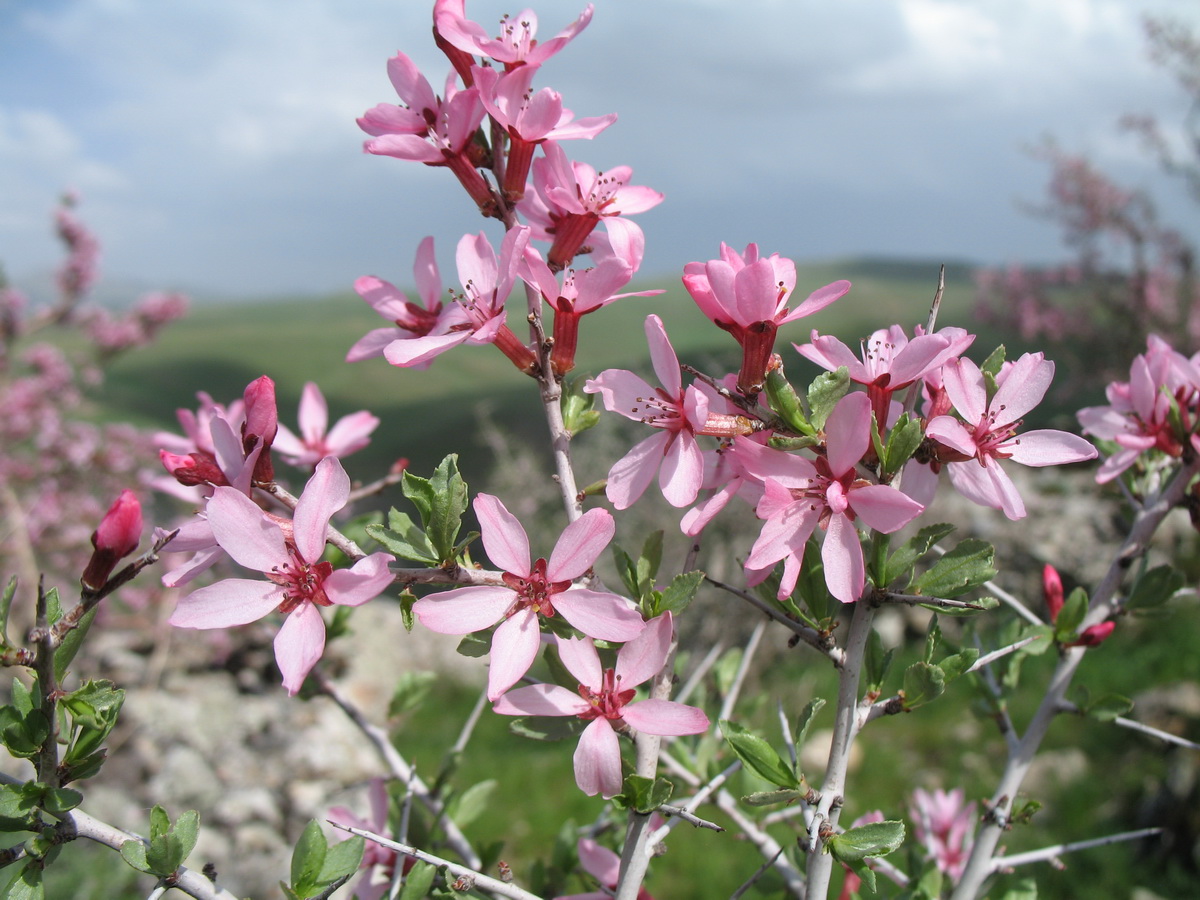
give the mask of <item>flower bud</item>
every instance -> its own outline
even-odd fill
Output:
[[[1043,589],[1045,602],[1052,622],[1056,621],[1059,614],[1064,604],[1064,589],[1059,574],[1052,565],[1046,564],[1043,571]]]
[[[133,553],[139,543],[143,525],[140,504],[136,496],[129,490],[124,490],[108,511],[91,538],[94,550],[81,579],[84,589],[95,592],[102,588],[120,559]]]

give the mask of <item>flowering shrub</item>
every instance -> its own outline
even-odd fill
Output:
[[[0,651],[6,664],[32,670],[34,688],[14,679],[11,704],[0,709],[0,741],[30,769],[0,784],[0,827],[27,837],[2,857],[16,869],[8,896],[43,896],[43,873],[70,840],[83,836],[117,849],[130,866],[195,897],[232,897],[214,875],[188,866],[200,816],[152,809],[144,838],[87,816],[79,783],[99,772],[125,695],[108,680],[63,689],[92,610],[167,548],[193,554],[162,581],[190,587],[169,618],[175,627],[217,629],[277,618],[274,654],[287,694],[332,698],[378,753],[385,781],[372,783],[370,817],[337,807],[328,820],[353,838],[331,842],[316,820],[300,835],[282,891],[287,898],[327,897],[353,878],[357,897],[556,896],[581,884],[619,900],[650,897],[653,860],[678,825],[741,833],[763,858],[739,887],[814,899],[835,890],[909,897],[983,897],[999,872],[1148,832],[1094,835],[1024,855],[1006,854],[999,841],[1037,808],[1019,792],[1055,716],[1069,711],[1128,725],[1129,700],[1105,695],[1081,704],[1065,696],[1086,653],[1098,652],[1123,615],[1166,604],[1184,584],[1174,569],[1142,565],[1152,535],[1174,507],[1200,508],[1200,363],[1153,339],[1126,382],[1109,386],[1110,405],[1079,414],[1106,457],[1098,481],[1121,481],[1133,510],[1129,533],[1100,583],[1067,594],[1054,567],[1044,570],[1045,619],[998,586],[993,547],[929,519],[933,498],[948,489],[1013,521],[1029,512],[1010,467],[1083,463],[1100,455],[1091,441],[1063,431],[1022,427],[1049,389],[1056,367],[1042,352],[967,358],[976,336],[937,323],[939,294],[925,323],[880,325],[858,355],[829,334],[794,349],[826,370],[805,388],[788,381],[778,331],[830,304],[854,302],[849,282],[808,286],[807,300],[789,307],[798,279],[793,261],[754,245],[686,266],[681,282],[704,314],[742,350],[737,373],[702,373],[681,364],[659,316],[644,325],[657,387],[633,372],[609,368],[571,390],[562,377],[579,365],[577,337],[635,278],[647,246],[631,216],[663,199],[653,190],[627,185],[628,167],[600,171],[568,160],[561,141],[597,138],[616,116],[576,119],[557,90],[532,87],[543,66],[589,25],[592,6],[555,37],[540,43],[532,11],[505,22],[498,39],[467,17],[462,0],[436,0],[433,31],[452,68],[441,96],[402,53],[386,67],[401,104],[380,103],[360,119],[367,152],[449,169],[468,196],[466,207],[503,232],[498,250],[485,231],[464,234],[456,246],[457,284],[443,299],[432,237],[420,243],[414,272],[420,304],[376,276],[359,278],[355,291],[388,322],[349,347],[348,362],[381,356],[398,369],[448,365],[439,356],[491,344],[530,381],[546,417],[562,517],[549,557],[534,556],[526,530],[498,495],[470,492],[451,452],[428,478],[402,468],[357,488],[340,461],[365,446],[378,421],[364,409],[328,428],[327,409],[316,382],[304,386],[297,434],[279,423],[273,379],[255,378],[238,401],[179,412],[184,435],[161,438],[160,461],[191,509],[180,527],[156,530],[149,553],[117,570],[141,543],[141,507],[125,492],[97,523],[74,605],[24,577],[10,581],[2,610],[35,595],[36,626]],[[461,826],[479,791],[455,792],[452,764],[428,784],[405,757],[405,735],[390,736],[342,693],[321,658],[359,606],[396,595],[407,626],[461,636],[464,656],[488,658],[487,684],[477,710],[512,717],[517,733],[572,745],[575,786],[602,807],[593,826],[563,828],[542,868],[519,874]],[[856,794],[850,766],[859,734],[891,717],[970,698],[996,726],[1007,755],[991,798],[968,802],[962,788],[913,789],[909,831],[899,809],[874,811],[844,825],[843,809],[874,805]],[[742,686],[768,622],[837,674],[830,698],[779,699],[780,727],[765,728]],[[691,545],[677,572],[664,565],[661,533],[646,537],[639,555],[613,545],[615,575],[602,570],[619,514],[639,503],[656,482]],[[571,443],[599,419],[595,394],[606,409],[650,430],[600,478],[580,488]],[[688,646],[684,627],[702,591],[720,596],[709,615],[760,621],[731,678],[708,648]],[[887,607],[921,607],[943,617],[973,617],[975,630],[944,630],[935,617],[901,673],[874,622]],[[709,527],[740,515],[758,532],[735,550],[745,586],[710,579],[703,569]],[[407,503],[365,526],[337,517],[355,501],[397,485]],[[1053,649],[1057,662],[1044,684],[1019,678],[1019,661]],[[810,730],[831,705],[830,749],[812,766]],[[298,497],[276,473],[274,454],[309,475]],[[414,680],[396,655],[397,705],[414,702]],[[92,247],[76,237],[80,258],[66,284],[84,285]],[[229,559],[262,578],[212,578]],[[476,714],[446,756],[467,753]],[[1027,719],[1009,712],[1020,690],[1035,709]],[[1187,739],[1137,726],[1193,750]],[[1030,897],[1027,883],[1003,896]]]

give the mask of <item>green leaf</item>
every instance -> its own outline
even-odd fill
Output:
[[[1031,878],[1027,878],[1022,880],[1015,886],[1007,890],[999,900],[1037,900],[1038,892],[1035,880]]]
[[[730,747],[746,767],[770,783],[783,787],[792,788],[800,788],[800,782],[792,770],[767,741],[744,728],[728,720],[721,720],[719,724],[722,733]]]
[[[780,803],[789,803],[804,798],[809,792],[805,790],[786,789],[777,791],[761,792],[754,792],[741,798],[742,802],[750,806],[765,806]]]
[[[832,836],[826,846],[837,861],[845,863],[859,862],[868,857],[875,858],[884,856],[901,847],[905,837],[905,827],[903,821],[884,821],[860,826]]]
[[[199,821],[199,813],[195,810],[187,810],[178,817],[173,829],[182,849],[182,862],[186,860],[194,848],[198,837]]]
[[[910,579],[911,571],[916,562],[930,552],[934,544],[951,534],[955,529],[953,525],[945,524],[934,524],[923,528],[889,557],[884,578],[884,586],[891,585],[903,577],[906,584]]]
[[[945,676],[938,666],[922,662],[917,662],[907,668],[904,678],[904,694],[903,709],[909,711],[935,699],[943,693],[945,686]]]
[[[1126,607],[1130,609],[1147,609],[1163,605],[1182,588],[1185,582],[1183,574],[1169,565],[1161,565],[1147,571],[1140,576],[1133,585],[1126,602]]]
[[[4,829],[9,831],[28,830],[42,797],[44,785],[37,782],[29,782],[22,784],[12,785],[6,784],[0,785],[0,820],[5,823]]]
[[[415,615],[413,611],[413,607],[417,599],[409,587],[405,587],[399,597],[402,620],[406,632],[411,633],[415,625]]]
[[[150,836],[152,841],[156,838],[166,834],[170,829],[170,821],[168,816],[164,809],[160,805],[156,805],[151,809],[149,822],[150,826]]]
[[[575,436],[592,427],[600,420],[600,413],[594,409],[596,395],[584,393],[582,389],[583,378],[575,378],[564,385],[561,404],[564,427],[570,436]]]
[[[486,810],[488,804],[498,784],[496,779],[488,779],[475,784],[468,788],[456,797],[449,806],[449,817],[461,828],[465,828],[478,819]]]
[[[54,669],[56,681],[60,684],[65,676],[71,663],[77,654],[94,621],[98,608],[93,608],[80,619],[79,624],[65,635],[61,643],[54,653]]]
[[[83,686],[60,699],[60,705],[70,712],[77,726],[111,730],[125,698],[124,689],[116,689],[111,680],[87,681]]]
[[[366,527],[367,534],[391,553],[400,558],[424,563],[430,565],[437,565],[440,561],[436,551],[423,530],[413,522],[408,515],[393,508],[389,511],[387,527],[377,524],[371,524]]]
[[[932,604],[919,604],[923,607],[935,612],[940,616],[959,618],[972,616],[995,609],[1001,604],[995,597],[985,596],[971,601],[971,607],[943,607]]]
[[[642,814],[651,813],[669,800],[673,792],[673,784],[661,776],[653,779],[636,775],[630,775],[625,778],[623,792],[613,799],[621,806]]]
[[[781,368],[768,371],[765,386],[766,392],[771,410],[791,429],[802,435],[814,435],[815,431],[804,412],[799,396],[792,385],[787,380]]]
[[[924,437],[920,420],[916,418],[912,418],[906,413],[900,417],[889,433],[884,453],[880,457],[882,473],[885,477],[889,477],[900,470],[921,444]]]
[[[1086,709],[1086,713],[1089,717],[1102,721],[1112,721],[1119,717],[1124,716],[1133,709],[1134,703],[1132,699],[1115,693],[1109,693],[1101,696],[1089,704]]]
[[[310,820],[297,843],[291,859],[290,874],[291,887],[301,896],[310,896],[319,885],[319,878],[323,868],[328,845],[319,825],[316,820]]]
[[[456,648],[458,654],[471,658],[482,658],[490,653],[491,645],[491,635],[487,633],[474,633],[463,636]]]
[[[388,707],[388,717],[396,717],[412,711],[420,707],[427,697],[437,678],[435,673],[427,671],[405,671],[398,677],[396,686]]]
[[[421,900],[426,897],[432,886],[437,872],[436,866],[422,861],[417,861],[406,877],[404,886],[399,895],[399,900]]]
[[[938,622],[936,615],[931,618],[927,631],[927,634],[924,651],[924,662],[928,663],[932,663],[936,649],[942,638],[942,634]]]
[[[324,886],[353,874],[361,864],[365,849],[366,839],[354,834],[345,840],[337,841],[328,846],[323,864],[317,880],[320,885]]]
[[[29,714],[34,709],[35,705],[32,694],[29,688],[19,679],[14,678],[11,685],[11,697],[13,706],[21,718]]]
[[[980,367],[981,371],[986,375],[990,375],[992,379],[994,389],[994,380],[1000,371],[1006,357],[1006,351],[1004,345],[999,345],[987,358]]]
[[[31,859],[26,862],[12,882],[6,887],[2,895],[3,900],[44,900],[43,867],[40,860]]]
[[[132,839],[124,842],[121,847],[120,852],[123,859],[133,868],[143,872],[150,872],[146,854],[146,845],[140,840]]]
[[[461,526],[462,516],[468,507],[468,490],[458,471],[457,454],[450,454],[444,458],[429,481],[412,475],[406,469],[401,486],[403,492],[418,508],[426,534],[440,560],[452,559],[456,539]]]
[[[844,366],[833,372],[825,372],[818,376],[809,386],[807,400],[811,413],[810,418],[812,426],[817,430],[823,429],[828,416],[838,401],[848,392],[850,383],[848,369]]]
[[[938,665],[945,677],[945,683],[948,684],[959,677],[974,664],[981,654],[977,648],[966,648],[942,660]]]
[[[981,540],[968,538],[964,540],[940,559],[914,582],[912,588],[915,593],[940,598],[953,598],[986,582],[995,576],[996,570],[993,565],[994,549],[992,545]]]
[[[42,808],[52,815],[59,816],[79,806],[83,801],[83,794],[77,790],[66,788],[56,788],[45,791],[41,801]]]
[[[1054,637],[1056,641],[1065,643],[1074,640],[1080,627],[1088,612],[1089,602],[1087,593],[1082,587],[1077,587],[1068,596],[1054,623]]]
[[[18,579],[14,574],[9,580],[3,592],[0,596],[0,647],[6,648],[11,646],[7,633],[8,622],[12,604],[18,584]]]
[[[658,530],[649,534],[643,545],[641,555],[636,564],[637,597],[645,597],[653,588],[662,561],[664,531]]]
[[[807,703],[799,716],[794,736],[794,740],[797,747],[802,747],[815,716],[827,702],[821,698],[814,698]]]
[[[661,593],[661,598],[656,605],[655,617],[669,611],[675,616],[687,608],[695,597],[705,577],[705,572],[695,570],[677,575]]]
[[[57,587],[52,587],[45,593],[45,597],[47,606],[47,618],[48,622],[51,626],[57,623],[63,617],[63,611]]]
[[[866,678],[865,689],[870,692],[878,692],[882,690],[882,686],[889,670],[895,653],[894,649],[884,651],[881,638],[878,632],[873,629],[869,632],[864,664]]]

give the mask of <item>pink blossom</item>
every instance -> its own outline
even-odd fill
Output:
[[[873,484],[858,476],[856,467],[871,444],[871,402],[864,392],[845,395],[830,414],[825,425],[826,454],[812,462],[802,457],[769,449],[739,437],[734,442],[741,444],[743,469],[764,482],[764,493],[755,512],[766,521],[744,567],[760,580],[777,561],[784,560],[784,572],[778,592],[779,600],[790,596],[800,573],[806,542],[819,524],[827,531],[821,548],[825,577],[830,593],[844,604],[857,601],[865,586],[865,565],[855,520],[860,518],[870,529],[889,534],[906,525],[924,509],[920,504],[888,485]]]
[[[609,500],[619,509],[628,508],[639,498],[657,473],[664,497],[674,506],[681,507],[694,502],[701,487],[704,471],[703,457],[694,436],[703,430],[708,414],[708,399],[693,386],[683,389],[678,360],[659,316],[651,315],[646,318],[645,330],[653,366],[663,387],[653,388],[637,375],[625,370],[609,369],[585,383],[584,392],[601,394],[607,409],[662,431],[638,444],[610,469],[606,491]]]
[[[793,346],[803,357],[832,372],[846,366],[851,381],[864,385],[872,402],[872,409],[879,427],[887,428],[889,419],[889,405],[892,395],[940,367],[950,357],[959,355],[969,347],[975,336],[960,328],[946,328],[935,334],[919,333],[910,341],[900,325],[875,331],[861,346],[861,358],[837,338],[812,331],[810,344]]]
[[[349,569],[333,570],[332,565],[322,560],[330,517],[347,503],[351,482],[336,458],[328,457],[318,463],[297,504],[291,524],[268,515],[249,498],[232,487],[217,487],[207,506],[208,520],[218,544],[240,565],[266,574],[268,580],[226,579],[186,595],[168,621],[173,625],[190,628],[221,628],[251,623],[277,610],[287,617],[274,642],[275,654],[288,694],[295,694],[324,651],[325,625],[318,608],[335,604],[356,607],[375,597],[393,581],[387,566],[393,557],[377,552],[358,561]]]
[[[760,258],[757,244],[749,244],[742,255],[722,242],[719,258],[704,263],[692,262],[685,265],[684,286],[706,316],[737,339],[743,350],[743,359],[738,378],[738,389],[747,395],[758,393],[764,382],[778,327],[824,308],[848,292],[851,286],[849,281],[837,281],[815,291],[794,310],[788,310],[787,303],[797,281],[794,262],[777,254]]]
[[[343,458],[367,446],[370,435],[381,421],[368,411],[362,410],[341,418],[328,432],[328,410],[325,398],[315,383],[308,381],[303,389],[299,409],[299,423],[301,436],[297,436],[284,426],[280,426],[273,446],[286,461],[295,466],[313,466],[327,456]]]
[[[140,541],[143,527],[142,513],[139,501],[133,491],[123,490],[116,501],[111,506],[92,535],[93,552],[81,578],[84,590],[97,591],[103,587],[118,562],[123,558],[133,553]]]
[[[554,898],[554,900],[610,900],[618,884],[620,875],[620,856],[613,851],[601,845],[592,838],[581,838],[577,844],[577,851],[581,867],[606,890],[578,894],[564,895]],[[636,900],[655,900],[644,886],[640,886]]]
[[[563,716],[574,715],[590,723],[584,730],[573,758],[577,785],[590,796],[600,793],[607,799],[622,791],[621,761],[618,733],[629,728],[655,735],[682,735],[704,733],[710,724],[703,710],[672,701],[650,699],[634,702],[635,687],[655,676],[665,665],[673,638],[673,623],[669,612],[647,622],[642,632],[619,649],[614,669],[603,669],[591,638],[558,640],[559,655],[569,672],[579,680],[578,692],[553,684],[537,684],[508,691],[494,703],[495,712],[507,715]]]
[[[359,868],[362,872],[354,892],[355,900],[381,900],[389,891],[394,874],[398,855],[397,851],[367,840]],[[325,818],[334,824],[354,827],[390,838],[389,819],[389,800],[386,783],[382,778],[372,778],[368,788],[369,818],[364,819],[345,807],[340,806],[331,808]],[[404,869],[406,873],[415,860],[405,856]],[[347,839],[352,836],[345,832],[340,832]]]
[[[532,169],[533,192],[526,195],[517,208],[533,229],[533,239],[552,241],[547,257],[550,267],[557,270],[567,266],[581,249],[598,223],[603,222],[614,250],[636,270],[640,265],[644,250],[644,237],[640,228],[625,216],[649,210],[663,201],[663,194],[647,187],[631,185],[632,168],[620,166],[601,172],[582,162],[571,162],[556,141],[544,141],[542,145],[544,156],[533,161]]]
[[[531,565],[528,539],[522,526],[497,497],[479,493],[473,504],[481,529],[483,546],[492,562],[503,570],[503,585],[481,585],[453,589],[419,599],[412,609],[423,625],[443,634],[467,634],[484,629],[503,619],[493,635],[487,695],[492,701],[523,677],[533,663],[540,641],[539,615],[549,618],[560,612],[567,622],[587,635],[603,640],[626,641],[640,633],[644,623],[638,613],[624,597],[575,586],[572,582],[586,573],[614,536],[613,516],[603,509],[590,510],[567,527],[560,536],[548,562],[542,557]]]
[[[589,3],[576,20],[551,39],[539,42],[536,38],[538,21],[534,11],[527,9],[515,16],[505,16],[501,21],[501,34],[493,39],[482,26],[466,18],[464,0],[436,0],[434,8],[435,35],[442,41],[464,54],[483,56],[504,64],[506,69],[516,68],[522,65],[536,67],[558,52],[589,24],[593,14],[593,5]],[[462,72],[464,79],[468,77],[466,72]]]
[[[574,120],[573,113],[564,107],[560,93],[547,87],[533,93],[532,80],[538,70],[536,66],[524,65],[502,75],[494,69],[475,67],[474,79],[482,103],[488,114],[508,134],[509,144],[502,187],[505,198],[512,202],[520,200],[524,195],[528,175],[536,146],[547,140],[590,139],[616,121],[616,114]]]
[[[1014,484],[998,463],[1008,458],[1019,464],[1039,467],[1088,460],[1098,455],[1094,447],[1084,439],[1059,430],[1043,429],[1017,435],[1021,418],[1041,401],[1053,376],[1055,365],[1040,353],[1023,355],[997,379],[999,387],[989,404],[983,373],[973,362],[964,358],[952,360],[941,369],[944,387],[962,422],[946,414],[930,420],[925,434],[950,450],[947,467],[954,488],[974,503],[1004,511],[1010,520],[1025,517],[1025,506]]]
[[[433,237],[427,235],[418,246],[413,272],[421,304],[414,303],[391,283],[372,276],[363,276],[355,281],[354,289],[371,307],[385,319],[393,322],[394,326],[372,330],[352,346],[346,357],[348,363],[385,355],[385,347],[397,340],[408,340],[429,334],[438,327],[443,309],[441,300],[442,284],[435,257]],[[426,368],[427,362],[422,365],[412,365],[411,368]]]
[[[439,315],[437,323],[427,334],[393,341],[384,347],[384,355],[391,364],[404,367],[422,367],[447,350],[464,343],[478,344],[493,343],[522,371],[532,372],[537,363],[532,351],[517,338],[505,323],[505,304],[515,282],[529,238],[528,226],[519,226],[506,232],[502,244],[499,259],[484,233],[463,236],[458,244],[456,257],[458,272],[464,290]]]
[[[564,375],[573,368],[578,339],[579,320],[582,316],[600,309],[616,300],[633,296],[654,296],[664,292],[660,290],[615,293],[632,278],[634,269],[624,261],[615,257],[604,259],[591,268],[577,270],[569,268],[563,273],[561,288],[555,275],[534,248],[527,246],[521,275],[523,279],[538,290],[545,302],[555,310],[550,360],[556,375]]]
[[[940,870],[956,882],[961,877],[972,847],[975,824],[975,803],[966,804],[963,790],[959,787],[949,792],[939,789],[930,793],[918,787],[913,792],[910,808],[910,816],[913,822],[915,835]]]

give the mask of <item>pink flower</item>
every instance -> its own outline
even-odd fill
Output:
[[[522,65],[536,67],[558,52],[589,24],[593,14],[593,5],[589,3],[576,20],[554,37],[540,42],[536,40],[538,21],[533,11],[526,9],[515,17],[505,16],[501,22],[501,34],[496,38],[490,38],[483,26],[465,18],[465,0],[436,0],[434,8],[435,35],[442,41],[464,54],[487,57],[504,64],[506,69],[515,68]]]
[[[279,426],[274,447],[286,461],[295,466],[314,466],[322,459],[328,456],[343,458],[367,446],[370,436],[381,420],[364,410],[343,417],[327,432],[328,410],[325,398],[315,383],[307,382],[303,390],[299,408],[299,423],[302,437],[298,437],[283,425]]]
[[[890,396],[943,365],[948,358],[965,352],[975,338],[960,328],[947,328],[935,334],[920,333],[910,341],[900,325],[875,331],[861,346],[861,358],[837,338],[812,331],[810,344],[793,346],[801,355],[829,371],[847,367],[850,380],[866,386],[879,428],[887,428]]]
[[[627,509],[639,498],[657,473],[664,497],[674,506],[683,507],[695,501],[702,483],[704,472],[703,456],[693,436],[703,430],[708,414],[708,399],[693,386],[683,389],[678,360],[659,316],[649,315],[645,325],[652,363],[663,387],[654,389],[638,376],[625,370],[609,369],[585,383],[584,392],[601,394],[607,409],[662,431],[638,444],[609,470],[606,494],[617,509]]]
[[[578,339],[579,320],[584,315],[602,308],[616,300],[633,296],[651,296],[661,294],[662,290],[615,293],[632,278],[634,269],[620,258],[612,257],[600,261],[592,268],[577,270],[568,268],[563,275],[561,288],[555,275],[534,248],[526,247],[522,278],[539,291],[544,301],[555,310],[550,360],[556,375],[564,375],[573,368]]]
[[[503,570],[503,585],[470,586],[450,590],[419,599],[412,609],[423,625],[443,634],[466,634],[482,630],[503,619],[493,636],[487,694],[492,701],[523,677],[533,663],[540,641],[539,616],[551,617],[557,612],[582,633],[602,640],[627,641],[642,630],[644,622],[627,600],[614,594],[574,586],[572,582],[587,572],[616,532],[611,514],[602,509],[590,510],[566,528],[560,536],[548,562],[542,557],[531,565],[528,538],[522,526],[497,497],[479,493],[473,504],[481,529],[483,546],[492,562]]]
[[[975,803],[966,804],[963,790],[959,787],[949,792],[938,789],[931,793],[917,787],[913,792],[910,808],[916,838],[923,843],[929,855],[941,871],[955,881],[961,877],[973,843],[975,812]]]
[[[412,302],[392,284],[372,276],[363,276],[355,281],[354,289],[372,308],[384,318],[394,323],[394,327],[374,329],[355,343],[347,353],[346,362],[354,362],[385,355],[385,348],[396,340],[409,340],[427,335],[434,331],[440,323],[443,305],[440,299],[442,284],[434,253],[433,237],[425,237],[418,246],[413,272],[422,306]],[[428,360],[425,364],[411,364],[411,368],[425,368],[430,364]]]
[[[788,311],[787,302],[797,282],[794,262],[777,254],[760,259],[757,243],[747,245],[743,256],[722,242],[720,259],[687,263],[683,280],[684,285],[703,313],[721,328],[733,334],[743,348],[743,360],[737,383],[740,391],[747,395],[758,393],[766,377],[768,361],[773,350],[776,332],[779,326],[821,310],[849,291],[851,282],[841,280],[818,289],[794,310]]]
[[[972,502],[1003,511],[1008,518],[1016,520],[1025,516],[1025,506],[1014,484],[998,463],[1010,458],[1017,463],[1036,467],[1084,461],[1095,457],[1098,451],[1084,439],[1062,431],[1045,429],[1017,435],[1021,418],[1041,401],[1053,376],[1055,366],[1040,353],[1025,354],[1000,375],[998,391],[988,403],[984,375],[970,359],[953,359],[942,368],[943,385],[956,411],[963,417],[963,423],[945,414],[929,421],[925,434],[960,456],[949,456],[947,468],[954,487]]]
[[[367,840],[359,868],[363,871],[354,893],[355,900],[379,900],[388,893],[394,875],[398,852]],[[389,801],[386,783],[382,778],[372,778],[367,792],[371,815],[365,820],[344,806],[330,808],[326,817],[329,821],[339,825],[348,825],[386,837],[390,837],[388,818]],[[403,868],[406,873],[416,860],[406,855]],[[339,832],[347,839],[352,836],[348,833]]]
[[[613,851],[601,845],[591,838],[581,838],[576,846],[581,867],[599,883],[605,890],[580,894],[563,895],[553,900],[610,900],[618,884],[620,875],[620,856]],[[636,900],[655,900],[644,886],[640,886]]]
[[[616,114],[574,120],[572,111],[563,107],[561,94],[547,87],[533,93],[531,85],[538,68],[530,65],[523,65],[502,75],[493,69],[477,67],[473,70],[475,83],[482,103],[488,114],[508,134],[509,144],[502,187],[505,198],[512,202],[520,200],[524,195],[527,178],[537,145],[547,140],[590,139],[617,120]]]
[[[625,216],[645,211],[663,202],[663,194],[647,187],[631,185],[632,168],[620,166],[601,172],[582,162],[571,162],[556,141],[545,141],[542,145],[544,157],[534,160],[532,167],[534,192],[527,195],[517,207],[532,228],[534,239],[553,241],[546,257],[552,269],[559,270],[570,264],[598,223],[603,222],[615,251],[635,269],[640,265],[644,250],[644,237],[639,227]]]
[[[538,684],[511,690],[494,703],[496,713],[509,715],[560,716],[575,715],[590,723],[583,731],[573,759],[577,784],[589,797],[599,793],[608,798],[622,792],[621,760],[618,732],[627,726],[646,733],[660,735],[682,735],[704,733],[710,724],[703,710],[672,701],[650,699],[634,702],[635,687],[655,676],[665,664],[673,637],[673,623],[669,612],[647,622],[643,631],[619,649],[614,669],[603,669],[592,639],[558,639],[559,656],[569,672],[579,680],[578,692],[553,684]]]
[[[143,524],[140,503],[132,491],[123,490],[116,501],[111,506],[92,535],[91,540],[94,550],[81,578],[84,590],[97,591],[104,586],[117,563],[123,558],[133,553],[140,541]]]
[[[444,352],[463,343],[480,344],[493,343],[522,371],[531,372],[537,363],[532,351],[517,338],[505,323],[505,304],[515,282],[529,237],[528,226],[519,226],[506,232],[502,243],[499,261],[484,233],[463,236],[458,243],[456,260],[463,291],[439,316],[438,324],[427,334],[404,340],[396,340],[384,346],[384,355],[391,364],[404,367],[422,367]]]
[[[860,518],[870,529],[889,534],[906,525],[924,509],[920,504],[888,485],[872,484],[858,476],[856,467],[871,444],[871,402],[865,393],[851,393],[838,402],[825,423],[826,455],[814,461],[761,446],[743,438],[734,439],[742,446],[741,466],[764,483],[764,492],[756,511],[766,522],[744,566],[760,580],[777,561],[784,560],[784,571],[777,597],[784,599],[792,593],[799,575],[806,543],[818,524],[827,530],[821,550],[825,577],[830,593],[844,604],[858,600],[865,586],[865,565],[855,520]]]
[[[296,506],[291,524],[268,515],[244,494],[230,487],[218,487],[207,507],[208,520],[218,544],[240,565],[266,574],[268,580],[226,579],[184,596],[169,623],[186,628],[220,628],[251,623],[276,610],[288,616],[274,640],[275,654],[288,694],[295,694],[324,651],[325,625],[318,608],[334,604],[358,606],[375,597],[393,581],[387,565],[393,558],[385,553],[373,553],[348,568],[334,571],[330,563],[322,561],[329,520],[347,502],[351,482],[336,458],[328,457],[319,462]]]

